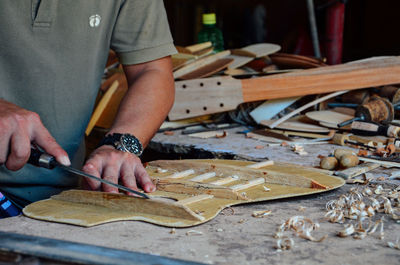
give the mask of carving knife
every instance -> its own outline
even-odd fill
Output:
[[[71,167],[62,165],[63,164],[58,163],[54,157],[38,149],[31,148],[31,153],[28,162],[29,163],[36,166],[45,168],[50,169],[57,167],[67,171],[76,175],[77,175],[94,179],[102,183],[116,187],[120,189],[137,195],[148,200],[150,198],[145,194],[115,183],[93,176],[84,172]]]

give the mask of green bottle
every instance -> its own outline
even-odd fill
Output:
[[[199,33],[198,34],[198,43],[208,42],[208,41],[212,42],[214,48],[214,52],[219,52],[224,50],[224,43],[223,36],[221,31],[216,25],[216,17],[215,13],[209,13],[207,14],[203,14],[203,27]]]

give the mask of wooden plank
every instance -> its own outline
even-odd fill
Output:
[[[295,97],[291,98],[279,99],[269,100],[267,101],[262,104],[250,112],[250,115],[256,123],[260,123],[264,120],[268,120],[272,118],[277,114],[291,105],[299,99],[301,97]]]
[[[230,58],[234,60],[228,67],[229,70],[236,69],[241,67],[245,65],[255,59],[252,57],[243,56],[232,54],[227,57],[228,58]]]
[[[373,163],[378,164],[382,166],[390,168],[393,167],[400,168],[400,163],[396,162],[386,161],[384,161],[373,159],[363,157],[359,157],[360,162],[361,161]]]
[[[329,133],[329,129],[324,127],[312,124],[304,123],[305,122],[295,121],[290,120],[288,121],[282,122],[282,123],[274,127],[277,129],[306,132],[319,133]],[[262,125],[264,125],[268,127],[276,121],[273,120],[264,120],[259,123]]]
[[[174,78],[177,79],[194,71],[202,67],[212,63],[229,55],[230,55],[230,51],[224,51],[216,54],[210,55],[203,58],[197,60],[179,69],[174,72]]]
[[[257,58],[269,55],[276,52],[280,50],[281,48],[279,45],[270,43],[257,43],[259,44],[254,44],[238,49],[236,49],[232,50],[232,54],[243,56],[252,57]]]
[[[335,172],[334,175],[341,177],[345,179],[350,179],[357,176],[372,170],[377,168],[381,166],[380,165],[376,163],[364,163],[357,166],[345,169],[345,170]]]
[[[348,92],[349,91],[339,91],[324,96],[315,100],[312,101],[293,111],[282,117],[270,125],[269,126],[270,128],[274,128],[280,124],[285,121],[304,110],[315,105],[328,99],[333,98]]]
[[[85,131],[85,135],[87,136],[89,135],[102,114],[110,101],[112,97],[118,89],[119,83],[116,79],[111,86],[104,95],[96,107],[94,112],[93,113],[91,118]]]
[[[334,124],[336,125],[340,123],[351,119],[355,117],[354,116],[349,115],[329,110],[322,110],[320,111],[315,111],[307,112],[305,115],[309,118],[316,121],[326,123]]]
[[[205,43],[201,43],[188,46],[184,47],[191,53],[195,53],[205,49],[208,48],[212,47],[212,42],[203,42]]]
[[[335,96],[346,93],[342,91],[400,83],[400,56],[395,57],[381,58],[360,62],[329,66],[264,77],[246,79],[238,80],[231,77],[221,77],[213,78],[210,82],[206,82],[207,79],[202,79],[186,81],[175,82],[176,93],[175,102],[173,107],[169,114],[171,120],[180,119],[225,111],[235,109],[240,103],[271,99],[294,97],[308,95],[336,92],[338,94],[329,94]],[[223,103],[225,101],[230,102],[229,106]],[[234,100],[229,99],[232,95]]]
[[[233,59],[227,58],[222,58],[201,67],[182,76],[180,76],[180,79],[183,80],[194,79],[207,77],[212,75],[227,68],[233,61]]]
[[[264,99],[283,98],[316,94],[378,86],[400,83],[400,56],[386,58],[380,58],[362,62],[343,64],[305,70],[284,74],[258,78],[254,78],[242,80],[242,87],[244,102],[250,102]]]

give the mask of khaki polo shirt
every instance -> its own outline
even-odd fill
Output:
[[[84,131],[90,118],[110,47],[116,51],[122,64],[137,64],[161,58],[175,53],[164,7],[162,0],[0,0],[0,97],[39,114],[44,125],[74,160],[78,160],[75,156],[83,138]],[[26,165],[23,169],[16,172],[8,171],[4,166],[0,166],[0,191],[6,194],[21,205],[45,198],[76,185],[78,178],[57,170],[49,170]]]

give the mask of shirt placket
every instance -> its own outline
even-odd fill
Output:
[[[58,1],[59,0],[31,0],[32,6],[32,26],[34,30],[37,29],[43,29],[50,28],[54,18]]]

